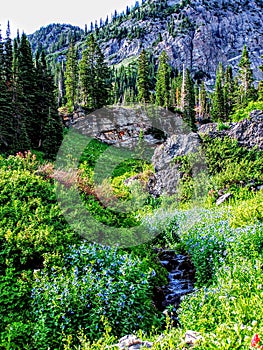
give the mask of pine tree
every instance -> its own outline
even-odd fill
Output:
[[[143,103],[149,102],[150,98],[150,86],[149,67],[149,63],[147,57],[146,52],[143,48],[139,57],[138,62],[138,70],[137,81],[138,97],[138,101],[141,102],[145,102]]]
[[[229,65],[226,69],[224,76],[224,81],[223,92],[224,96],[225,114],[225,118],[226,120],[230,117],[229,116],[233,110],[234,102],[234,90],[235,86],[233,76],[232,67],[230,66]]]
[[[223,79],[223,67],[221,63],[220,63],[217,70],[216,77],[215,88],[212,99],[212,108],[211,112],[212,118],[215,121],[225,121],[225,105],[224,100]]]
[[[169,104],[169,97],[170,83],[169,85],[170,79],[168,60],[168,56],[167,54],[164,50],[159,57],[159,62],[156,79],[156,105],[163,107],[167,108],[168,110]]]
[[[180,109],[181,103],[181,93],[182,79],[182,75],[177,71],[176,71],[173,78],[172,77],[171,84],[170,97],[170,101],[169,105],[175,110],[176,110]]]
[[[37,117],[34,112],[36,104],[36,73],[33,61],[31,47],[29,43],[25,34],[23,32],[21,39],[20,44],[18,48],[17,67],[17,76],[16,99],[17,111],[21,117],[26,127],[27,134],[33,148],[37,148],[39,140],[38,129],[38,122]]]
[[[45,157],[52,160],[55,159],[63,138],[63,132],[61,120],[59,118],[57,113],[52,115],[51,114],[51,108],[47,118],[47,121],[44,127],[43,132],[43,139],[42,150],[44,151]]]
[[[81,60],[79,66],[80,91],[81,95],[81,102],[83,106],[90,110],[94,110],[103,107],[107,103],[109,95],[109,81],[110,73],[109,69],[104,60],[104,56],[101,51],[92,33],[87,39],[86,45],[86,49],[83,51]]]
[[[12,102],[10,98],[10,92],[6,83],[6,73],[4,69],[5,67],[4,45],[2,40],[1,29],[0,30],[0,152],[6,152],[12,148],[15,136],[13,128]]]
[[[44,151],[45,155],[50,155],[50,150],[46,148],[46,138],[51,139],[52,145],[52,152],[56,153],[60,144],[62,140],[62,124],[59,116],[57,111],[57,107],[55,97],[55,92],[54,79],[47,66],[46,59],[44,51],[40,52],[42,53],[37,52],[35,66],[36,64],[36,105],[34,111],[37,116],[38,128],[38,133],[39,137],[38,142],[38,147]]]
[[[6,33],[6,37],[4,45],[4,52],[5,50],[4,59],[4,67],[6,82],[9,92],[12,88],[12,68],[13,54],[12,41],[10,37],[10,26],[9,21],[8,21]]]
[[[201,86],[199,89],[199,119],[202,120],[206,119],[207,118],[208,110],[207,112],[208,107],[207,98],[207,93],[204,81],[201,82]]]
[[[77,101],[78,76],[78,56],[77,51],[73,43],[71,43],[66,57],[65,83],[67,106],[68,107],[70,112],[72,112]]]
[[[186,123],[190,126],[191,130],[195,130],[196,129],[195,120],[195,98],[194,83],[192,78],[191,77],[190,72],[187,68],[185,71],[184,85],[183,89],[184,93],[183,106],[183,118]]]
[[[256,96],[256,92],[254,87],[253,84],[254,79],[253,78],[253,73],[251,67],[251,63],[247,49],[246,45],[244,45],[244,46],[241,59],[238,66],[239,66],[238,78],[240,83],[240,89],[239,87],[240,97],[240,103],[241,103],[240,107],[243,107],[247,105],[249,101],[254,100],[255,100]]]
[[[107,104],[109,99],[110,93],[111,84],[110,83],[110,70],[107,64],[106,64],[104,55],[101,50],[97,43],[96,52],[95,77],[94,86],[95,91],[96,103],[95,107],[96,109],[101,108]]]

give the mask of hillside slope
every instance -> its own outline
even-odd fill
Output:
[[[94,30],[109,63],[115,65],[137,57],[143,47],[151,51],[157,57],[162,50],[166,50],[172,64],[181,70],[184,63],[197,76],[204,76],[208,79],[214,77],[217,65],[220,61],[225,66],[231,64],[235,70],[240,59],[244,44],[246,44],[249,51],[256,80],[262,79],[262,74],[257,68],[261,63],[261,56],[263,52],[263,0],[181,0],[166,0],[161,2],[154,0],[144,0],[141,6],[136,6],[132,9],[113,18],[110,23],[103,22],[101,27]],[[61,39],[59,30],[54,38],[45,45],[50,53],[55,52],[53,43]],[[37,41],[41,40],[41,30],[36,34],[28,37],[35,48]],[[85,34],[75,40],[80,44],[84,40]],[[53,51],[49,48],[53,44]]]

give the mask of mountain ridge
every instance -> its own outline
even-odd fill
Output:
[[[224,66],[231,65],[236,72],[243,47],[246,43],[249,52],[256,81],[262,80],[262,72],[257,68],[261,63],[261,57],[263,53],[263,19],[260,14],[263,10],[263,0],[241,0],[237,1],[229,0],[212,1],[200,0],[195,1],[183,0],[171,0],[159,2],[147,0],[129,10],[112,18],[110,23],[103,22],[101,27],[95,26],[94,30],[107,61],[112,65],[117,65],[128,59],[131,60],[136,59],[143,48],[152,52],[156,58],[164,49],[167,53],[171,64],[181,70],[184,65],[190,68],[193,74],[201,75],[211,79],[212,85],[218,63],[222,62]],[[74,42],[81,47],[88,33],[77,27],[72,27],[72,32],[77,31],[78,35],[72,34]],[[46,48],[50,54],[63,59],[70,40],[60,50],[53,52],[47,44]],[[38,37],[35,33],[29,36],[30,42],[35,49]],[[61,34],[57,33],[56,42],[61,41]]]

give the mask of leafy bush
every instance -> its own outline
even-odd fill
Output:
[[[29,344],[29,340],[32,328],[31,329],[30,311],[29,306],[32,274],[32,272],[28,271],[27,272],[19,273],[13,268],[7,268],[5,271],[1,271],[0,280],[0,312],[1,316],[0,323],[0,349],[27,349]]]
[[[114,335],[124,335],[140,328],[145,329],[160,324],[160,319],[156,319],[158,315],[151,302],[151,280],[156,273],[148,265],[142,262],[136,257],[118,253],[116,249],[108,248],[95,244],[91,245],[83,243],[80,247],[72,246],[70,253],[65,255],[61,267],[55,267],[47,261],[44,270],[36,274],[32,294],[32,304],[35,329],[34,343],[36,348],[43,349],[43,343],[58,348],[62,338],[62,334],[70,334],[75,335],[81,327],[89,339],[95,339],[103,335],[104,327],[101,318],[106,317]]]
[[[255,186],[262,183],[263,179],[263,153],[257,149],[247,149],[239,146],[237,141],[226,137],[222,139],[209,139],[208,137],[204,137],[204,142],[203,147],[205,154],[205,158],[210,174],[213,176],[210,182],[210,187],[216,190],[225,188],[232,189],[234,193],[240,188],[251,183]]]
[[[248,106],[239,110],[238,110],[233,114],[230,117],[233,122],[237,122],[247,118],[249,118],[250,113],[254,110],[263,110],[263,102],[261,101],[253,101],[249,102]]]
[[[5,161],[3,161],[4,165],[0,170],[0,236],[1,248],[0,265],[14,266],[18,269],[24,267],[32,269],[38,267],[42,260],[41,255],[45,252],[49,251],[58,247],[62,248],[64,244],[71,242],[75,239],[73,234],[62,215],[57,203],[55,194],[53,190],[53,185],[31,172],[36,168],[35,163],[19,156],[12,157]]]
[[[181,326],[187,329],[191,329],[197,331],[202,331],[206,340],[200,349],[243,349],[245,350],[249,348],[251,338],[254,333],[263,329],[262,315],[263,309],[263,276],[261,266],[261,261],[255,261],[242,258],[237,260],[230,266],[223,265],[217,275],[217,280],[215,284],[209,288],[203,288],[194,294],[184,298],[180,308],[179,315]]]
[[[32,328],[29,304],[33,270],[43,267],[44,253],[65,251],[68,244],[79,241],[80,237],[74,234],[68,225],[60,211],[57,203],[52,183],[44,180],[41,176],[37,175],[39,164],[32,153],[28,152],[5,158],[0,157],[0,243],[1,247],[0,254],[0,312],[1,316],[0,325],[0,343],[6,349],[30,349],[29,340]]]
[[[231,215],[230,224],[234,227],[244,226],[252,224],[256,224],[263,221],[263,193],[261,190],[260,192],[256,194],[253,198],[243,201],[236,203],[236,204],[231,211]]]

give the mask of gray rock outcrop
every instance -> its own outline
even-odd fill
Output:
[[[164,142],[166,138],[176,133],[180,133],[186,128],[180,116],[170,112],[163,108],[157,108],[151,105],[147,106],[134,105],[129,107],[119,106],[118,105],[100,109],[86,116],[82,110],[77,111],[73,114],[69,123],[76,130],[82,134],[97,139],[113,146],[133,149],[138,145],[141,133],[143,136],[143,148],[154,148]]]
[[[152,348],[153,345],[154,344],[148,341],[142,341],[141,339],[134,335],[128,335],[126,336],[125,336],[120,339],[118,344],[115,345],[121,350],[137,350],[143,348]]]
[[[227,136],[238,141],[238,144],[243,147],[250,148],[256,147],[260,150],[263,150],[263,111],[257,110],[251,112],[250,117],[239,122],[235,123],[230,123],[227,129],[220,131],[219,132],[217,123],[211,123],[203,125],[199,128],[198,133],[193,133],[174,135],[169,138],[161,145],[156,148],[152,160],[155,170],[155,174],[150,177],[148,184],[148,191],[155,196],[159,196],[165,193],[169,195],[172,195],[177,193],[179,182],[184,174],[181,170],[181,163],[174,161],[175,157],[182,156],[193,153],[195,153],[201,143],[201,139],[199,135],[207,135],[212,138],[222,138]],[[205,160],[198,154],[195,162],[196,173],[193,172],[193,176],[198,175],[198,169],[202,168],[205,169]],[[229,194],[224,194],[223,192],[222,200],[226,200],[225,196],[229,197]]]
[[[213,123],[202,125],[199,129],[199,133],[207,135],[212,138],[219,137],[223,137],[227,136],[233,139],[237,140],[239,145],[245,147],[249,148],[258,147],[258,149],[263,150],[263,111],[259,110],[255,110],[250,113],[250,117],[239,122],[235,123],[230,123],[228,128],[219,132],[217,123]]]
[[[151,177],[148,184],[149,192],[155,196],[158,196],[164,193],[171,195],[177,193],[177,189],[179,182],[183,175],[180,169],[180,162],[178,163],[173,162],[175,157],[187,155],[191,153],[195,153],[200,145],[200,138],[197,133],[191,132],[187,134],[182,133],[182,134],[173,135],[169,138],[163,144],[156,148],[152,160],[156,173]]]

